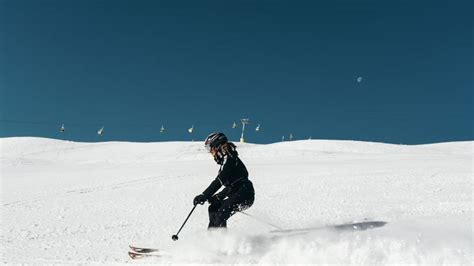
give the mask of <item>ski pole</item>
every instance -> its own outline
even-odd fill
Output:
[[[269,222],[268,222],[256,217],[245,212],[241,211],[240,213],[252,218],[264,224],[269,225],[279,230],[285,230],[283,229],[282,228],[275,225]]]
[[[178,239],[178,235],[184,226],[191,215],[195,209],[197,205],[194,205],[194,206],[188,215],[186,219],[182,225],[181,227],[176,234],[172,236],[173,241],[179,240]]]

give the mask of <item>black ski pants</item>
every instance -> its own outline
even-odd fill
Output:
[[[246,181],[233,188],[227,198],[223,200],[213,202],[208,208],[209,214],[209,229],[213,228],[226,227],[227,225],[227,220],[234,214],[239,211],[242,211],[251,207],[254,201],[255,192],[254,191],[253,185],[250,180],[246,180]]]

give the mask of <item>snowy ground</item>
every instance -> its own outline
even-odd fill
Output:
[[[395,263],[432,264],[472,264],[473,250],[473,141],[411,146],[345,141],[309,140],[262,145],[244,144],[237,147],[248,168],[256,190],[256,202],[246,215],[237,214],[229,220],[227,232],[207,232],[207,205],[198,207],[180,234],[180,241],[172,242],[171,237],[179,228],[192,207],[192,198],[206,187],[215,176],[218,168],[199,142],[127,143],[114,142],[98,143],[79,143],[37,138],[4,138],[0,140],[1,210],[0,260],[4,263],[60,264],[69,263],[292,263],[387,264]],[[163,257],[131,261],[127,255],[129,244],[162,248],[167,253]]]

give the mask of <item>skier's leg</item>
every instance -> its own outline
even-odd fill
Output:
[[[229,195],[227,199],[217,202],[220,203],[209,207],[210,221],[209,228],[214,227],[226,227],[226,223],[229,218],[238,211],[242,211],[251,207],[254,201],[255,194],[253,184],[249,181],[244,184],[242,184],[238,190],[233,194]]]
[[[211,227],[226,227],[226,222],[228,218],[232,215],[233,205],[231,198],[225,200],[224,201],[221,207],[214,213],[213,220],[213,226]]]
[[[209,217],[209,223],[208,228],[215,227],[216,227],[216,215],[219,209],[222,205],[222,204],[221,200],[210,205],[208,209]]]
[[[254,193],[247,193],[247,191],[239,191],[240,193],[232,195],[222,202],[222,204],[213,217],[214,223],[213,225],[217,227],[226,227],[226,223],[229,218],[238,211],[242,211],[248,208],[253,204],[254,198]]]

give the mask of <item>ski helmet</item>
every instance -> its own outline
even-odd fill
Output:
[[[226,136],[222,133],[216,132],[212,132],[214,133],[209,134],[207,138],[205,140],[205,146],[209,153],[212,148],[217,148],[228,141]]]

